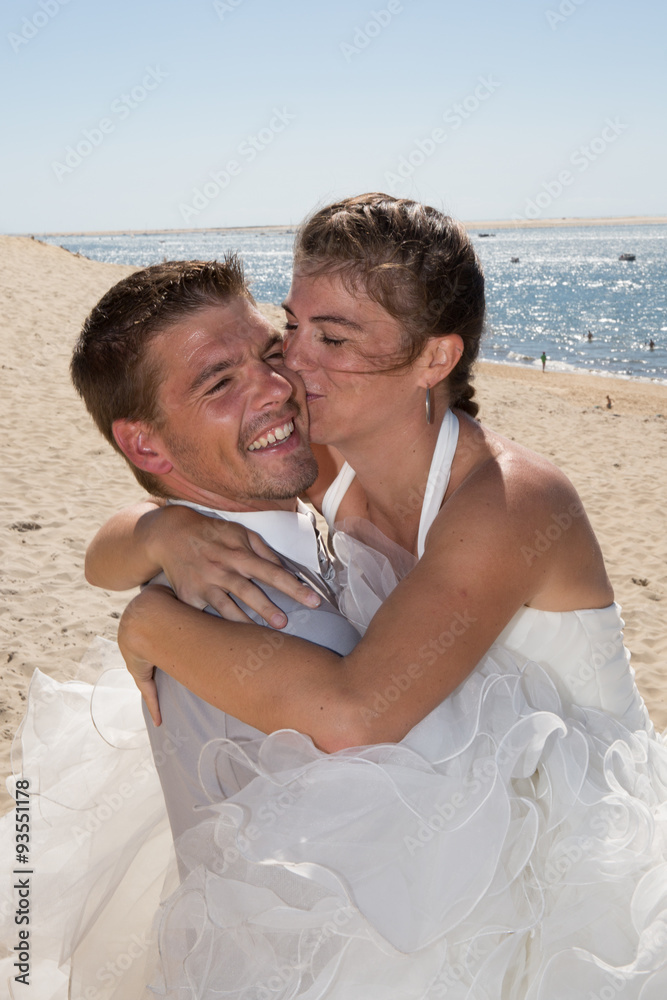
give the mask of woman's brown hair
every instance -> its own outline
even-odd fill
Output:
[[[429,206],[379,193],[370,193],[341,201],[321,209],[305,222],[297,233],[295,248],[295,271],[311,275],[336,272],[351,290],[361,288],[401,324],[405,335],[400,354],[388,370],[400,370],[410,366],[421,353],[430,338],[451,334],[460,334],[464,346],[461,358],[446,380],[450,404],[476,417],[479,405],[473,400],[472,367],[478,353],[485,315],[484,277],[481,265],[462,224]]]

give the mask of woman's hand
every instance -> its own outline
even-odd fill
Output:
[[[282,628],[288,623],[285,615],[251,579],[280,590],[308,608],[320,605],[320,596],[283,568],[277,555],[266,545],[258,534],[235,523],[205,516],[183,505],[156,506],[145,502],[120,512],[103,526],[92,541],[86,556],[86,576],[90,583],[109,589],[128,589],[146,582],[163,570],[180,600],[198,609],[211,605],[224,619],[248,622],[248,617],[232,599],[230,594],[238,598],[275,628]]]
[[[146,658],[147,649],[146,634],[150,630],[152,618],[161,613],[167,612],[176,598],[168,588],[157,585],[152,585],[147,587],[129,603],[120,619],[118,633],[118,644],[127,666],[146,704],[155,726],[161,725],[161,716],[156,683],[154,677],[155,668],[152,660]]]
[[[283,628],[287,623],[287,617],[250,578],[264,583],[286,594],[307,607],[316,608],[320,603],[319,595],[282,567],[277,555],[264,542],[258,534],[236,523],[205,516],[183,505],[170,505],[152,513],[153,522],[147,548],[152,557],[163,569],[178,599],[200,610],[210,605],[224,618],[231,621],[252,621],[229,596],[236,596],[274,628]]]

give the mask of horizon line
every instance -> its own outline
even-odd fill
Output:
[[[461,220],[466,229],[476,228],[497,229],[527,229],[578,226],[628,225],[667,224],[667,216],[639,216],[593,217],[567,217],[519,220]],[[32,231],[7,233],[8,236],[29,237],[77,236],[158,235],[165,234],[218,233],[242,231],[295,231],[299,224],[269,225],[188,228],[176,228],[101,230],[55,231]]]

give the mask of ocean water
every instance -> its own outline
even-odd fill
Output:
[[[484,360],[541,367],[539,358],[543,350],[547,356],[547,370],[580,370],[615,376],[667,381],[667,225],[569,227],[561,229],[499,230],[484,238],[473,228],[471,234],[486,271],[488,319],[481,355]],[[40,237],[96,260],[144,266],[167,259],[213,259],[230,250],[238,251],[244,260],[256,299],[280,304],[289,289],[292,257],[293,229],[260,231],[232,230],[221,232],[60,236]],[[619,261],[621,253],[635,253],[635,262]],[[594,340],[586,339],[590,329]]]

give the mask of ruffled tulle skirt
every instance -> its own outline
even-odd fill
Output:
[[[325,755],[302,735],[286,730],[240,748],[226,740],[208,745],[202,775],[215,786],[215,769],[231,756],[237,773],[245,771],[246,786],[215,810],[218,815],[185,834],[177,845],[188,876],[163,906],[159,934],[164,973],[156,991],[164,997],[363,1000],[436,997],[549,1000],[616,997],[655,1000],[667,996],[667,745],[647,730],[632,732],[603,712],[564,706],[551,680],[541,668],[495,649],[456,692],[399,744],[374,746]]]
[[[61,684],[36,670],[31,682],[26,715],[12,747],[14,777],[7,780],[10,791],[17,799],[17,808],[0,819],[1,882],[0,896],[0,996],[35,1000],[128,1000],[152,995],[144,990],[156,967],[154,920],[162,895],[178,884],[172,840],[163,799],[141,711],[141,701],[115,644],[98,639],[89,650],[77,680]]]
[[[0,823],[3,866],[0,980],[9,997],[105,999],[153,996],[186,1000],[396,1000],[449,997],[482,1000],[627,1000],[663,1000],[667,993],[667,747],[663,739],[642,728],[632,731],[606,713],[566,704],[543,668],[495,648],[459,689],[398,744],[373,746],[325,755],[300,733],[282,731],[242,746],[221,739],[206,745],[200,764],[202,780],[213,796],[231,757],[240,789],[176,844],[184,880],[175,877],[163,800],[135,692],[121,670],[61,685],[36,673],[20,738],[24,760],[14,770],[31,781],[31,988],[14,981],[17,891],[15,832],[13,813]]]

